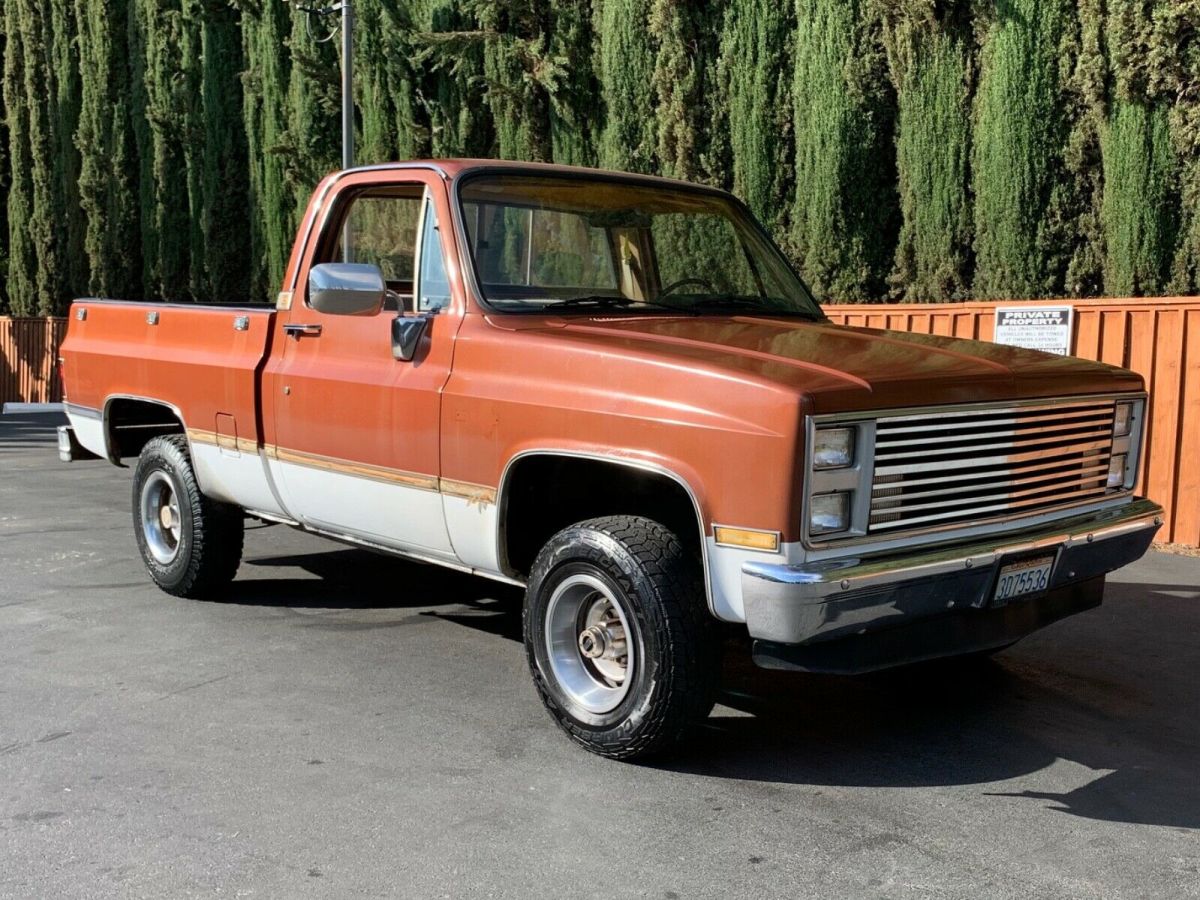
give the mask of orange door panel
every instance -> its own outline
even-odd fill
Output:
[[[307,273],[314,263],[343,259],[343,249],[329,238],[311,241],[307,259],[301,261],[291,309],[280,313],[275,352],[263,385],[272,394],[267,408],[273,412],[274,442],[269,452],[273,473],[288,512],[308,525],[385,544],[451,554],[438,487],[440,396],[449,373],[454,333],[462,318],[453,305],[431,316],[415,359],[405,362],[392,357],[391,320],[405,312],[390,309],[374,316],[326,315],[311,308],[307,301]],[[396,222],[374,216],[370,233],[358,234],[352,243],[351,261],[379,263],[391,287],[404,289],[391,279],[405,274],[394,247],[386,246],[395,232],[398,244],[415,244],[407,230],[408,204],[396,204]],[[398,172],[395,187],[415,186],[421,199],[429,188],[441,189],[433,173]],[[327,229],[339,229],[337,212],[328,217]],[[410,210],[416,226],[419,203]],[[382,183],[376,174],[370,182],[377,189]],[[347,199],[332,198],[336,210]],[[302,332],[288,326],[311,326]],[[353,192],[352,182],[341,191]]]

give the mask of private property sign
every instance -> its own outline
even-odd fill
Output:
[[[1073,319],[1073,307],[1069,305],[1059,306],[1033,306],[997,307],[995,311],[995,326],[994,341],[997,343],[1063,355],[1070,354]]]

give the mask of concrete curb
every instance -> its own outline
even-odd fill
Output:
[[[12,414],[31,413],[61,412],[64,408],[63,403],[35,403],[5,402],[0,413],[4,415]]]

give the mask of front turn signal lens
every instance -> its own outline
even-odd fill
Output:
[[[810,535],[845,531],[849,525],[850,503],[850,492],[839,492],[813,496],[810,501]]]
[[[813,468],[819,470],[841,468],[849,466],[853,463],[855,429],[848,427],[818,429],[815,434],[813,452]]]

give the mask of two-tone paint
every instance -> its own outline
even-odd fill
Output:
[[[711,609],[720,619],[743,621],[742,568],[749,560],[799,564],[810,554],[801,540],[806,424],[810,416],[903,407],[1141,391],[1138,375],[1108,366],[974,342],[764,317],[594,314],[498,314],[479,298],[456,199],[459,183],[474,172],[511,167],[570,174],[564,167],[460,160],[389,165],[337,173],[321,182],[304,216],[275,309],[77,300],[63,350],[68,415],[82,445],[98,455],[114,457],[113,404],[136,398],[162,405],[186,433],[203,491],[260,515],[347,540],[508,580],[523,579],[505,557],[505,509],[514,464],[539,455],[596,460],[660,476],[685,489],[695,515]],[[367,317],[324,315],[307,305],[305,285],[341,205],[358,190],[394,185],[418,185],[434,212],[451,292],[451,304],[434,315],[412,362],[392,357],[389,314]],[[717,526],[727,535],[754,537],[737,545],[717,540]]]

